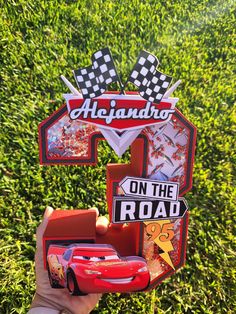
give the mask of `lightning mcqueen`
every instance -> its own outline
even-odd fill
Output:
[[[68,246],[52,245],[49,248],[47,256],[48,270],[50,283],[52,288],[60,288],[67,287],[71,295],[83,295],[89,293],[120,292],[127,292],[143,290],[149,285],[150,276],[145,259],[137,256],[124,257],[120,257],[113,246],[105,244],[75,244]]]

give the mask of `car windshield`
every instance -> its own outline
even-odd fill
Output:
[[[76,250],[73,255],[73,259],[75,260],[79,260],[97,262],[112,260],[116,260],[120,258],[119,257],[115,251],[97,251],[89,250],[91,251],[80,250]]]

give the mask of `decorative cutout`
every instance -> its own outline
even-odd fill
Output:
[[[156,70],[159,63],[158,59],[153,55],[143,50],[140,54],[136,63],[129,77],[128,81],[132,82],[135,85],[139,88],[139,94],[145,99],[149,101],[154,103],[159,104],[166,92],[171,82],[172,78]]]
[[[120,82],[120,79],[115,67],[109,48],[105,48],[98,51],[92,55],[92,66],[87,66],[89,67],[79,69],[74,71],[75,78],[78,85],[82,93],[84,98],[92,98],[97,97],[103,94],[107,89],[107,85],[113,82]]]
[[[39,125],[40,163],[45,165],[54,164],[95,165],[97,161],[97,142],[105,139],[120,157],[131,144],[131,160],[129,164],[107,164],[107,202],[110,219],[115,225],[111,225],[105,235],[97,236],[91,226],[91,213],[85,211],[57,213],[58,217],[53,222],[55,228],[48,230],[44,236],[44,256],[45,268],[48,247],[53,243],[69,244],[93,241],[97,244],[111,244],[121,256],[139,255],[146,259],[150,283],[147,289],[153,288],[183,265],[185,260],[188,225],[188,214],[186,201],[181,197],[192,187],[192,175],[196,135],[196,128],[175,108],[178,98],[168,98],[179,84],[179,80],[170,88],[171,77],[157,71],[158,59],[147,51],[142,51],[125,85],[122,84],[108,48],[93,53],[91,66],[74,71],[75,77],[83,95],[64,77],[61,77],[73,94],[64,94],[67,103]],[[135,93],[122,94],[128,81],[138,86],[140,96]],[[119,82],[121,93],[104,93],[111,82]],[[62,235],[60,225],[66,221],[67,224]],[[58,265],[58,259],[54,256],[51,264]],[[107,292],[110,290],[91,290],[85,292]],[[88,220],[88,224],[82,226],[83,219]],[[125,288],[111,291],[129,291]],[[132,292],[142,288],[139,288],[132,287]],[[58,276],[63,279],[61,270]]]

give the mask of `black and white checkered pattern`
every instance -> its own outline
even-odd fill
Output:
[[[107,85],[113,82],[119,81],[119,77],[115,67],[115,65],[110,52],[109,48],[105,48],[101,50],[100,50],[93,54],[92,59],[94,68],[99,75],[99,82],[104,83]]]
[[[77,84],[79,87],[84,98],[92,98],[97,97],[104,93],[107,89],[107,85],[113,82],[119,81],[119,77],[114,64],[109,48],[105,48],[98,51],[92,55],[92,65],[82,69],[74,70],[74,73]]]
[[[172,79],[171,77],[164,74],[156,70],[159,63],[158,59],[153,55],[145,51],[141,51],[141,52],[128,80],[138,87],[140,95],[145,99],[152,102],[158,104],[161,100],[165,93]]]
[[[140,95],[145,99],[151,102],[153,102],[157,104],[160,103],[160,102],[164,95],[172,79],[171,77],[164,74],[158,71],[156,71],[156,72],[146,86],[142,85],[140,86],[139,91]]]
[[[89,66],[81,69],[75,70],[74,69],[74,73],[77,84],[79,87],[84,98],[92,98],[100,96],[101,94],[105,92],[106,88],[106,87],[104,83],[100,83],[98,78],[98,74],[94,71],[93,66]]]

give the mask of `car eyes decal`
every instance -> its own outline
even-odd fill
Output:
[[[115,255],[111,256],[103,256],[95,257],[91,256],[93,257],[87,256],[73,256],[74,259],[81,260],[97,261],[102,261],[111,259],[115,259],[119,258]]]
[[[92,259],[88,256],[83,256],[83,259],[88,260]]]

